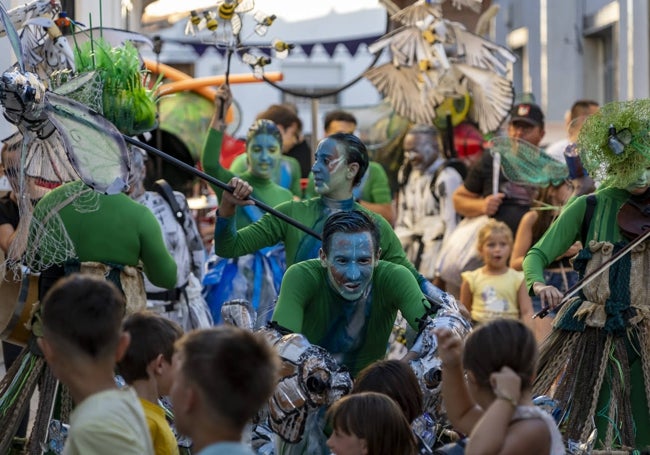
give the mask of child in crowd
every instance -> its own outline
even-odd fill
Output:
[[[470,311],[472,320],[476,324],[481,324],[499,318],[519,319],[528,325],[532,326],[532,302],[525,285],[523,273],[515,270],[508,266],[508,262],[513,246],[513,234],[509,227],[503,222],[491,218],[486,225],[479,230],[477,242],[477,248],[485,265],[476,270],[463,272],[460,297],[461,303]]]
[[[424,413],[424,398],[417,377],[407,362],[400,360],[390,359],[392,360],[379,360],[364,368],[355,379],[352,394],[367,392],[375,392],[384,394],[390,397],[398,404],[407,420],[411,424]],[[418,454],[431,454],[432,450],[419,435],[415,433],[418,449]]]
[[[174,351],[174,344],[182,335],[182,329],[178,324],[162,316],[152,312],[138,312],[127,317],[123,324],[123,330],[130,335],[131,342],[122,360],[118,362],[118,370],[127,384],[133,387],[139,398],[145,414],[156,455],[178,455],[179,451],[176,439],[166,419],[165,410],[157,403],[159,397],[168,395],[171,387],[172,377],[172,359]]]
[[[78,274],[73,274],[58,281],[46,295],[42,303],[42,314],[43,335],[37,341],[52,372],[69,390],[76,407],[71,415],[69,433],[64,449],[66,455],[134,454],[139,455],[154,453],[142,407],[139,403],[135,391],[131,388],[118,389],[114,379],[115,362],[122,357],[129,344],[129,335],[121,330],[122,320],[125,314],[125,299],[115,286],[101,278]]]
[[[327,416],[333,427],[333,433],[326,443],[334,455],[416,455],[416,445],[414,436],[404,414],[395,401],[386,395],[375,392],[364,392],[346,396],[336,402],[328,411]]]
[[[465,455],[498,453],[540,455],[563,455],[565,451],[562,437],[551,415],[532,404],[532,384],[537,366],[537,347],[533,332],[521,322],[507,319],[497,319],[480,326],[467,337],[463,347],[463,340],[447,329],[437,329],[438,352],[443,364],[442,395],[449,419],[457,430],[470,436],[465,451]]]
[[[194,453],[198,455],[253,455],[253,451],[241,442],[244,427],[265,403],[273,391],[278,380],[279,358],[263,337],[233,326],[224,325],[213,328],[192,331],[177,341],[173,364],[173,383],[170,394],[178,430],[192,438]]]

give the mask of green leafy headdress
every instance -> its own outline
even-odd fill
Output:
[[[607,103],[596,113],[588,117],[581,129],[578,139],[580,154],[584,166],[595,181],[599,182],[603,185],[621,188],[626,188],[636,180],[640,171],[650,166],[650,98],[628,101]]]

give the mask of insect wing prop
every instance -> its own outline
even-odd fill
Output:
[[[54,93],[48,91],[46,107],[50,119],[60,133],[70,161],[84,182],[97,191],[107,194],[116,194],[121,192],[127,187],[128,173],[128,150],[122,135],[116,127],[101,115],[82,104]]]
[[[0,2],[0,19],[5,30],[15,55],[18,61],[19,68],[23,73],[25,70],[22,57],[22,51],[21,47],[20,38],[17,32],[12,23],[11,18],[2,4]]]

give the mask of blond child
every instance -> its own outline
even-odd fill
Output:
[[[513,233],[505,223],[491,218],[484,227],[478,232],[477,248],[484,264],[481,268],[461,273],[462,280],[460,296],[460,302],[470,311],[472,321],[476,324],[482,324],[498,318],[519,319],[527,325],[532,327],[532,318],[533,312],[531,299],[526,290],[523,272],[517,271],[508,266],[508,262],[513,248]]]
[[[128,385],[135,389],[144,411],[156,455],[178,455],[179,451],[176,439],[166,418],[165,410],[158,404],[158,399],[169,394],[172,381],[172,359],[174,352],[174,344],[183,334],[181,327],[176,323],[158,314],[147,311],[141,311],[133,314],[126,318],[123,324],[123,330],[130,335],[131,342],[123,358],[118,364],[118,371]]]
[[[129,335],[121,330],[121,326],[126,307],[124,297],[116,286],[100,278],[78,274],[73,274],[58,281],[43,298],[41,315],[44,334],[37,341],[53,374],[67,387],[76,406],[70,417],[70,429],[63,451],[64,455],[112,455],[116,454],[153,455],[153,448],[143,411],[132,388],[118,389],[114,379],[114,367],[129,345]]]
[[[479,326],[464,341],[448,329],[437,329],[438,353],[442,362],[442,396],[447,415],[455,429],[470,436],[465,451],[466,455],[487,454],[563,455],[565,451],[562,437],[551,415],[532,404],[532,384],[537,366],[537,345],[532,331],[518,320],[498,319]]]

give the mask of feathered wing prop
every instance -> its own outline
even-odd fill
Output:
[[[373,83],[380,93],[388,99],[396,112],[400,115],[420,123],[431,123],[436,116],[435,107],[444,100],[444,95],[438,89],[425,90],[423,76],[419,69],[412,66],[397,67],[389,63],[369,70],[363,75]],[[436,74],[433,70],[428,74]]]
[[[392,19],[402,22],[404,26],[384,36],[368,47],[371,52],[378,52],[388,47],[392,54],[392,63],[371,69],[364,74],[391,103],[396,112],[416,122],[433,123],[438,114],[437,109],[445,99],[470,96],[472,101],[469,117],[477,123],[484,134],[497,129],[507,116],[514,100],[512,84],[506,77],[509,63],[516,61],[515,55],[507,49],[466,30],[461,24],[443,19],[441,5],[444,1],[420,0],[392,15]],[[457,0],[452,2],[456,7],[466,6],[480,11],[481,0]],[[392,7],[392,2],[385,0],[387,4]]]
[[[462,24],[450,21],[446,21],[447,27],[453,35],[456,46],[456,58],[468,65],[480,68],[488,69],[502,76],[506,75],[508,70],[507,64],[516,62],[516,56],[508,49],[471,32],[467,30]]]
[[[394,30],[370,45],[367,49],[372,53],[376,53],[387,47],[388,47],[392,54],[392,61],[394,66],[411,66],[422,60],[431,60],[433,56],[422,36],[422,32],[418,27],[412,26],[405,26]]]
[[[444,0],[419,0],[414,3],[402,9],[402,10],[391,16],[391,20],[407,25],[413,25],[430,19],[432,16],[437,19],[442,18],[442,9],[441,5]]]
[[[455,64],[453,70],[462,75],[461,78],[466,78],[467,90],[471,95],[472,102],[468,114],[471,120],[478,124],[480,130],[485,132],[497,130],[510,111],[514,100],[514,88],[511,81],[489,70],[475,67],[465,64]]]

